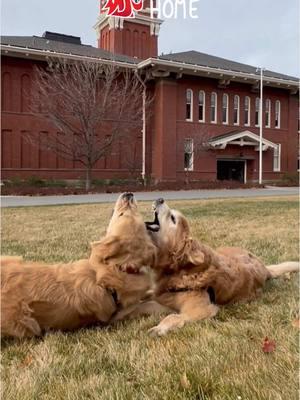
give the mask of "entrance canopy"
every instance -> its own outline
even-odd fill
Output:
[[[229,145],[234,145],[242,147],[245,146],[254,146],[255,150],[259,152],[260,137],[249,130],[243,131],[237,131],[231,132],[226,134],[213,137],[208,142],[211,147],[217,149],[225,149]],[[263,138],[262,143],[262,150],[265,151],[269,149],[269,148],[276,149],[278,148],[278,145],[268,140]]]

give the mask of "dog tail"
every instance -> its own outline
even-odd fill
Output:
[[[280,264],[274,265],[270,265],[266,266],[271,275],[271,278],[276,278],[286,273],[297,272],[299,272],[300,270],[300,263],[298,262],[285,262]]]

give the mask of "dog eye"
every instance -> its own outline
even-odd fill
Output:
[[[120,216],[119,217],[123,216],[123,213],[122,213],[118,215]]]
[[[171,215],[171,219],[174,224],[176,224],[176,220],[174,216],[175,215]]]

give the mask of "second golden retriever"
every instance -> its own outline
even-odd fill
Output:
[[[139,302],[144,296],[150,285],[148,275],[138,271],[144,265],[153,266],[156,250],[149,237],[142,219],[137,210],[137,205],[131,192],[121,195],[116,203],[113,214],[108,227],[106,236],[98,242],[92,243],[90,258],[66,264],[49,265],[38,262],[23,261],[21,257],[3,257],[1,261],[1,336],[28,337],[37,336],[50,329],[70,330],[96,323],[107,323],[115,313],[131,305]],[[126,272],[131,265],[138,273],[130,274]]]
[[[154,203],[155,219],[154,223],[146,223],[149,233],[158,250],[158,261],[155,267],[156,273],[156,280],[155,299],[159,304],[176,312],[167,316],[155,327],[149,331],[154,335],[164,335],[171,330],[182,327],[185,323],[215,316],[218,311],[218,306],[234,302],[251,300],[258,296],[268,279],[282,275],[283,273],[299,271],[299,262],[287,262],[279,265],[265,266],[262,261],[246,250],[239,248],[220,248],[216,250],[192,238],[187,219],[178,211],[170,209],[163,199],[159,199]],[[142,306],[135,313],[143,313],[143,307],[147,310],[146,306]]]

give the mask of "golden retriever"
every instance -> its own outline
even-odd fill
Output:
[[[148,274],[139,271],[141,266],[154,265],[156,250],[150,239],[143,221],[137,209],[136,202],[132,193],[123,193],[117,201],[105,237],[98,242],[92,243],[91,254],[89,258],[66,264],[49,265],[38,262],[23,261],[22,257],[3,257],[1,264],[1,336],[25,337],[38,336],[51,329],[70,330],[97,323],[106,323],[120,310],[138,302],[143,298],[150,287],[150,282]],[[135,273],[126,273],[132,265]]]
[[[163,199],[159,199],[154,203],[155,219],[154,223],[146,223],[150,235],[158,250],[157,258],[155,299],[159,304],[177,312],[167,316],[156,326],[149,331],[153,335],[164,335],[171,330],[182,327],[185,323],[215,316],[218,311],[218,305],[224,305],[232,302],[253,300],[257,296],[268,279],[277,277],[284,273],[299,271],[299,262],[288,262],[277,265],[265,266],[262,261],[246,250],[237,247],[213,249],[192,238],[187,220],[179,211],[171,210]],[[135,311],[135,315],[142,314],[147,307],[143,305]]]

